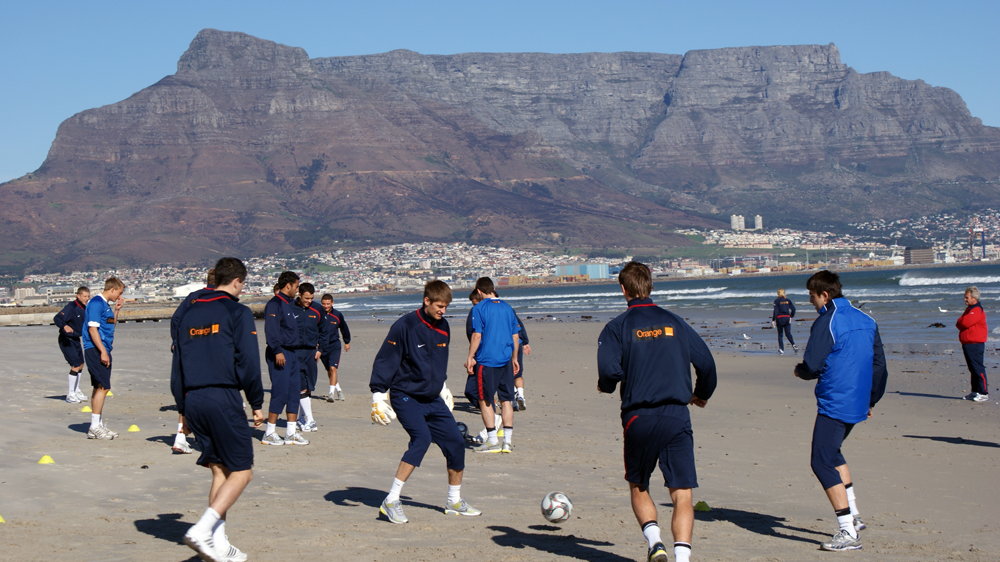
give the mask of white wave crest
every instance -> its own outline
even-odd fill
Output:
[[[957,285],[992,284],[1000,283],[1000,276],[992,275],[984,275],[980,276],[968,275],[949,277],[928,277],[908,272],[899,279],[899,286],[918,286],[941,285]]]

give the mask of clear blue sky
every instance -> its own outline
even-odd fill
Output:
[[[238,31],[307,50],[311,58],[376,53],[403,48],[426,54],[470,52],[595,52],[640,51],[682,54],[689,50],[738,46],[836,43],[844,63],[861,72],[886,71],[906,79],[918,79],[959,92],[973,114],[989,125],[1000,126],[1000,0],[840,0],[834,3],[805,0],[491,0],[366,0],[203,0],[5,1],[0,14],[0,183],[35,170],[43,161],[60,123],[75,113],[122,100],[176,70],[176,62],[200,28]]]

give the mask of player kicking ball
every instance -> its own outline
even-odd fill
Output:
[[[400,318],[393,324],[374,361],[370,383],[372,394],[371,420],[386,426],[396,418],[409,435],[409,445],[398,466],[393,483],[378,512],[396,525],[407,523],[400,497],[403,486],[423,458],[431,443],[437,444],[445,456],[449,484],[444,513],[451,515],[478,516],[482,513],[462,499],[460,492],[465,462],[465,444],[451,411],[451,395],[445,384],[451,330],[444,315],[452,299],[452,291],[444,281],[434,280],[425,285],[422,307]]]

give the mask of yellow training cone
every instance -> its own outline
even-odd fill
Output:
[[[54,459],[50,456],[48,455],[44,455],[38,460],[37,464],[55,464],[55,463]]]
[[[90,406],[88,404],[87,406],[83,406],[80,411],[86,413],[92,413],[92,410]]]
[[[109,390],[106,395],[107,397],[111,397],[114,396],[112,391]]]
[[[129,432],[138,432],[141,430],[140,429],[137,425],[133,424],[126,430]]]
[[[0,516],[0,523],[5,523],[6,521],[4,520],[2,516]]]

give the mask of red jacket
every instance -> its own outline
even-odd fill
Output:
[[[980,303],[976,303],[967,307],[965,311],[956,322],[956,327],[959,331],[959,339],[962,344],[971,343],[985,343],[988,338],[988,329],[986,315]]]

